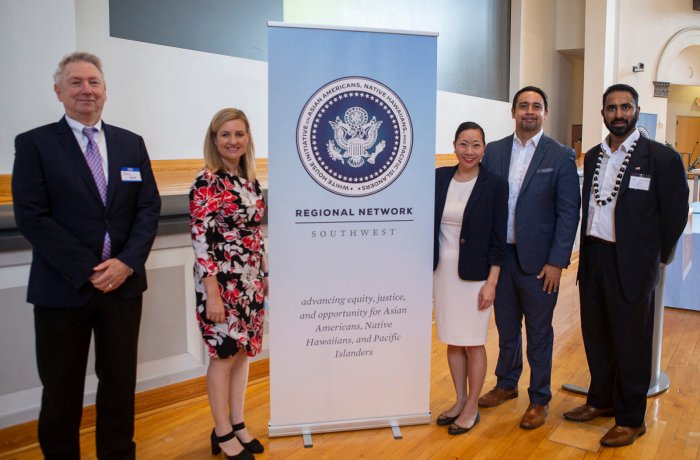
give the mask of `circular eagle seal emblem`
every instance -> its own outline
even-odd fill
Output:
[[[340,195],[352,197],[366,196],[383,190],[399,177],[408,162],[412,150],[413,134],[410,116],[401,99],[389,88],[378,81],[363,77],[346,77],[328,83],[319,89],[309,98],[300,115],[297,127],[297,149],[302,164],[313,180],[327,190]]]

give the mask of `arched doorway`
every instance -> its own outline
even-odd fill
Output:
[[[680,152],[687,168],[692,165],[700,155],[700,148],[697,148],[700,141],[700,99],[696,98],[700,95],[700,27],[691,27],[680,30],[670,39],[664,48],[658,63],[654,85],[654,97],[666,98],[666,141]]]

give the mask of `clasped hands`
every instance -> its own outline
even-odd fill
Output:
[[[116,258],[111,258],[102,262],[93,268],[94,272],[89,280],[95,288],[105,293],[118,289],[133,272],[133,269]]]

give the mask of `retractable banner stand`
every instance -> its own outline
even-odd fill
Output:
[[[325,28],[269,23],[269,210],[270,296],[269,329],[271,414],[269,436],[278,436],[426,423],[430,422],[429,399],[431,330],[437,35],[412,32]]]

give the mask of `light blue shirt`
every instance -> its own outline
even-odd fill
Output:
[[[108,183],[108,170],[107,149],[106,142],[101,120],[99,120],[93,127],[99,131],[96,134],[95,138],[102,161],[102,167],[105,175],[106,183]],[[84,155],[85,155],[88,142],[88,138],[83,133],[83,129],[87,126],[71,118],[67,115],[64,116],[75,137]]]

